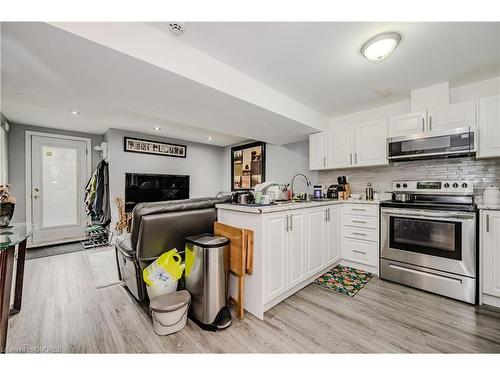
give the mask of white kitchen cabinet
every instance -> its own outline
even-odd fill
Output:
[[[389,118],[388,135],[390,137],[397,137],[424,132],[426,128],[427,115],[427,111],[423,110],[425,111],[421,111],[393,117]]]
[[[266,218],[265,227],[266,225],[265,245],[267,250],[268,261],[266,289],[266,300],[270,300],[286,291],[287,278],[286,274],[287,270],[287,265],[288,253],[287,249],[288,243],[288,215],[281,213],[274,215],[270,215]]]
[[[312,209],[307,211],[307,228],[308,226],[307,247],[306,274],[310,276],[315,274],[323,269],[325,264],[325,259],[324,257],[326,241],[326,230],[327,228],[325,224],[327,216],[327,209],[323,207]]]
[[[482,266],[481,279],[483,298],[483,302],[500,307],[500,219],[500,211],[486,210],[481,210],[481,225],[481,250]]]
[[[342,240],[342,205],[335,205],[333,206],[327,207],[326,236],[325,254],[325,258],[326,266],[332,265],[336,262],[341,258]]]
[[[341,168],[353,166],[354,162],[355,144],[355,131],[354,126],[350,128],[348,128],[337,130],[331,130],[330,135],[331,139],[330,143],[331,147],[327,164],[327,168]]]
[[[328,132],[321,132],[319,133],[311,134],[309,137],[309,156],[310,170],[318,170],[323,169],[327,167],[328,155],[328,150],[329,146],[330,136]]]
[[[428,122],[427,131],[439,131],[465,127],[476,127],[476,101],[470,101],[468,102],[464,102],[452,104],[442,107],[428,110]]]
[[[305,269],[305,262],[307,243],[306,238],[307,234],[306,219],[306,214],[304,210],[294,210],[289,214],[290,220],[289,224],[288,243],[287,247],[288,249],[288,260],[287,283],[288,287],[292,287],[300,283],[306,278]]]
[[[500,157],[500,95],[487,97],[479,98],[479,106],[478,110],[479,114],[479,124],[478,128],[479,132],[478,153],[477,156],[481,158],[494,157]]]
[[[388,164],[387,153],[388,123],[386,119],[355,125],[355,149],[354,164],[357,166],[367,166]]]

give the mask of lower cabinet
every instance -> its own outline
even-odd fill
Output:
[[[317,274],[340,259],[342,240],[341,205],[332,205],[313,208],[288,211],[274,214],[266,214],[264,221],[264,240],[267,258],[265,292],[265,301],[268,302],[279,296],[313,276]]]
[[[481,265],[482,269],[481,276],[481,287],[483,303],[489,304],[500,307],[500,223],[500,211],[486,210],[482,210],[480,219],[481,227],[480,231],[481,239]]]

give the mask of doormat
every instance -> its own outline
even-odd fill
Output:
[[[316,279],[312,282],[320,287],[353,297],[357,294],[374,275],[371,273],[355,269],[347,266],[337,265],[337,266]]]
[[[119,278],[118,269],[115,251],[111,246],[103,249],[95,250],[88,254],[88,258],[93,276],[96,289],[98,289],[121,283]]]

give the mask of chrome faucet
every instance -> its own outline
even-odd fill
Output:
[[[291,181],[291,190],[292,200],[294,196],[294,182],[296,177],[300,176],[304,177],[306,181],[306,185],[309,187],[312,185],[310,180],[309,180],[307,176],[301,173],[299,173],[294,175]]]

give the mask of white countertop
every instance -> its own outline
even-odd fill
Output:
[[[348,200],[330,200],[312,201],[301,203],[283,203],[275,205],[256,206],[232,204],[218,204],[214,207],[218,209],[236,211],[255,214],[260,214],[278,212],[322,206],[338,204],[365,204],[378,205],[380,201],[369,201],[357,199],[358,200],[350,199]]]
[[[493,203],[478,203],[477,206],[478,209],[493,210],[500,210],[500,203],[495,204]]]

